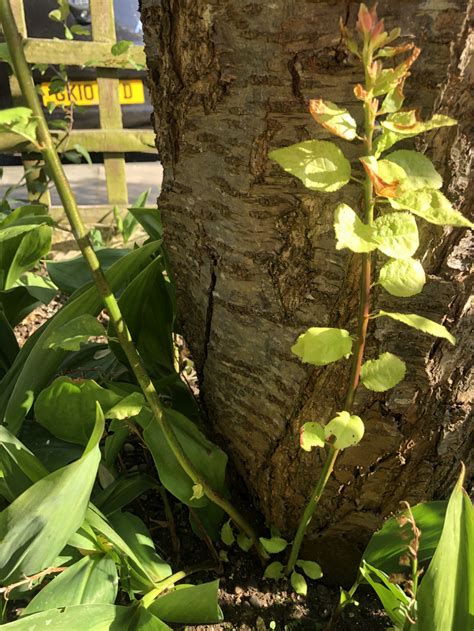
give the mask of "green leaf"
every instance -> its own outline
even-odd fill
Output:
[[[388,256],[396,259],[409,257],[414,254],[419,245],[419,236],[416,221],[410,213],[406,212],[397,212],[383,215],[377,218],[374,223],[374,234],[373,238],[376,243],[379,250]]]
[[[363,554],[363,558],[367,563],[388,574],[401,572],[400,558],[406,553],[407,543],[412,536],[411,526],[406,522],[402,527],[398,517],[407,513],[406,509],[400,512],[400,515],[387,519],[381,529],[372,536]],[[421,530],[420,544],[418,552],[419,563],[424,564],[432,558],[441,535],[447,506],[447,501],[435,501],[426,503],[421,503],[411,508],[412,513],[418,528]]]
[[[2,378],[11,367],[19,351],[19,346],[11,324],[8,320],[3,308],[1,301],[1,293],[0,296],[0,378]]]
[[[80,527],[84,520],[91,492],[96,476],[101,456],[99,444],[104,428],[104,419],[98,403],[95,427],[82,456],[79,460],[48,475],[36,482],[26,490],[0,514],[0,537],[2,544],[0,551],[0,581],[4,584],[9,584],[25,576],[29,576],[50,566],[67,543],[71,535]]]
[[[309,105],[310,111],[314,119],[322,126],[335,135],[350,141],[356,137],[357,133],[357,126],[355,121],[347,109],[341,109],[335,104],[329,101],[319,100],[310,100]]]
[[[0,495],[11,503],[35,482],[48,475],[48,471],[38,459],[24,444],[8,431],[5,427],[0,425]]]
[[[348,183],[351,175],[351,166],[340,149],[333,142],[310,140],[270,152],[269,157],[277,162],[286,171],[300,179],[308,189],[330,192],[338,190]]]
[[[108,516],[124,507],[151,489],[156,489],[157,485],[156,481],[149,476],[139,473],[128,473],[113,481],[109,486],[93,496],[94,505],[106,515]]]
[[[106,419],[125,420],[138,415],[142,410],[145,405],[145,398],[141,392],[133,392],[122,399],[105,412]]]
[[[221,529],[221,538],[224,544],[228,546],[230,546],[234,543],[235,539],[230,521],[231,520],[227,520],[223,525]]]
[[[298,559],[295,564],[303,570],[303,571],[310,579],[315,580],[320,579],[323,575],[322,569],[319,564],[313,561],[309,561]]]
[[[286,540],[277,536],[269,538],[260,537],[259,539],[262,545],[267,552],[271,554],[276,554],[282,551],[287,547],[288,543]]]
[[[133,46],[133,42],[128,40],[123,40],[116,42],[111,48],[111,53],[115,56],[123,55],[123,54],[127,53],[132,46]]]
[[[401,167],[406,174],[406,178],[401,181],[401,190],[438,189],[442,187],[442,177],[435,169],[431,161],[424,155],[416,151],[410,150],[398,150],[386,156],[385,161],[394,163]]]
[[[70,259],[57,261],[47,261],[47,267],[48,273],[51,279],[60,289],[63,293],[70,294],[84,286],[91,283],[91,275],[85,259],[81,255]],[[107,248],[96,250],[96,254],[104,270],[105,271],[125,256],[130,253],[130,249]]]
[[[305,579],[303,575],[295,571],[293,571],[290,578],[291,584],[296,593],[305,596],[307,595],[307,584]]]
[[[88,150],[86,148],[79,144],[74,144],[73,148],[80,156],[84,158],[85,162],[89,164],[90,165],[92,165],[92,160]]]
[[[353,415],[346,411],[341,411],[325,426],[326,441],[333,437],[332,445],[337,449],[344,449],[357,444],[362,440],[364,433],[364,424],[360,417]]]
[[[173,623],[190,624],[204,623],[209,624],[215,624],[223,621],[223,615],[217,601],[219,580],[197,585],[179,585],[172,591],[160,597],[152,603],[148,609],[152,614],[167,622]]]
[[[26,107],[14,107],[11,108],[0,110],[0,132],[10,132],[18,134],[26,140],[36,145],[37,143],[36,135],[37,119],[33,115],[32,110]]]
[[[83,36],[87,36],[90,35],[90,28],[82,25],[80,24],[75,24],[70,27],[70,31],[75,35]]]
[[[244,552],[248,552],[251,548],[253,544],[251,539],[247,537],[244,533],[240,532],[239,532],[236,540],[238,545]]]
[[[153,457],[161,482],[166,489],[185,504],[194,507],[202,507],[210,503],[206,496],[199,499],[192,499],[194,483],[180,465],[170,447],[161,427],[148,411],[147,415],[143,413],[137,417],[137,422],[143,427],[143,437]],[[190,459],[198,473],[208,481],[215,490],[220,491],[224,490],[227,455],[219,448],[208,440],[191,421],[175,410],[165,409],[164,413],[174,433],[186,455]]]
[[[22,618],[4,625],[6,631],[39,631],[45,629],[51,631],[113,631],[171,631],[169,627],[151,614],[142,607],[128,606],[121,606],[106,604],[83,604],[53,609]]]
[[[456,339],[445,327],[427,318],[414,314],[405,314],[380,310],[376,317],[382,316],[386,316],[390,318],[403,323],[409,326],[433,336],[443,338],[449,341],[451,344],[455,345]]]
[[[276,561],[269,564],[266,568],[264,574],[264,578],[275,580],[278,580],[283,577],[283,573],[284,567],[281,562]]]
[[[306,451],[310,451],[314,447],[324,447],[325,443],[325,430],[319,423],[313,422],[307,422],[300,428],[300,447]]]
[[[416,629],[420,631],[471,629],[474,621],[474,509],[468,496],[462,487],[464,479],[464,465],[463,470],[449,500],[443,530],[435,553],[417,593],[418,617]]]
[[[84,604],[114,604],[118,591],[118,578],[115,563],[110,555],[88,555],[69,567],[44,586],[38,594],[33,598],[22,612],[22,616],[59,607]]]
[[[318,366],[325,365],[337,361],[343,357],[347,358],[351,355],[352,349],[352,339],[348,331],[344,329],[320,327],[312,327],[298,337],[296,343],[292,346],[291,351],[300,358],[302,362]]]
[[[412,258],[406,258],[402,259],[392,259],[383,265],[380,271],[379,278],[379,284],[383,286],[386,291],[392,295],[399,297],[411,297],[421,292],[424,286],[426,279],[424,270],[422,265],[419,261]]]
[[[128,512],[115,512],[108,518],[115,531],[127,545],[129,549],[133,552],[132,561],[136,565],[136,569],[141,571],[150,581],[152,585],[156,584],[170,576],[172,572],[170,565],[164,561],[156,551],[153,540],[148,529],[142,520],[138,517]]]
[[[88,525],[100,536],[102,541],[113,548],[119,556],[126,558],[131,574],[131,586],[135,591],[145,592],[154,588],[157,583],[171,575],[171,567],[163,561],[156,552],[153,542],[145,525],[139,518],[129,513],[115,512],[110,518],[110,523],[95,506],[90,505],[86,517]],[[69,545],[76,545],[82,550],[84,544],[80,541],[75,544],[70,538]]]
[[[47,388],[40,393],[35,404],[35,415],[37,422],[59,439],[76,443],[83,444],[87,442],[95,423],[96,407],[96,402],[100,403],[102,409],[106,410],[110,408],[120,399],[119,395],[103,388],[92,380],[73,380],[64,376],[58,378]]]
[[[80,350],[81,344],[87,342],[91,336],[105,336],[105,330],[102,324],[93,316],[89,314],[84,314],[72,320],[68,323],[56,330],[48,339],[48,348],[60,348],[69,351],[76,351]]]
[[[406,621],[406,615],[410,601],[408,597],[399,586],[391,582],[389,576],[383,572],[363,561],[359,570],[364,579],[370,584],[377,594],[383,606],[385,611],[395,625],[397,629],[403,629]]]
[[[369,226],[361,221],[355,212],[346,203],[341,203],[336,207],[334,226],[337,241],[336,248],[338,250],[348,248],[354,252],[360,253],[365,252],[371,252],[377,248],[377,243],[373,241],[373,229]]]
[[[406,368],[405,363],[396,356],[389,352],[385,352],[379,356],[377,360],[369,360],[363,364],[361,371],[361,380],[364,386],[368,389],[377,392],[382,392],[392,388],[405,378]]]
[[[61,349],[53,350],[47,348],[48,337],[56,330],[72,319],[84,313],[98,314],[102,308],[102,301],[94,285],[81,290],[33,336],[23,346],[12,367],[0,383],[0,417],[13,433],[17,433],[36,396],[50,381],[63,361],[68,357],[68,352]],[[106,274],[113,291],[117,291],[138,274],[141,269],[150,262],[150,257],[159,247],[159,242],[152,242],[137,249],[115,263]]]
[[[440,191],[430,190],[419,190],[417,191],[409,191],[398,197],[390,200],[391,206],[396,209],[406,209],[410,211],[414,214],[435,225],[448,225],[458,227],[468,227],[473,228],[474,224],[461,214],[460,212],[453,208],[451,203]]]

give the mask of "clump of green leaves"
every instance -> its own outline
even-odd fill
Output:
[[[413,43],[397,43],[401,29],[386,31],[382,20],[378,19],[375,6],[371,10],[361,4],[357,24],[358,40],[341,24],[342,36],[349,51],[362,65],[365,81],[354,88],[355,97],[362,104],[364,125],[360,127],[350,112],[334,103],[320,99],[310,100],[309,109],[314,121],[333,135],[345,141],[360,144],[359,163],[353,166],[339,146],[327,140],[310,140],[272,151],[270,155],[285,171],[298,178],[310,190],[324,193],[338,191],[352,180],[361,184],[364,195],[363,208],[353,208],[347,200],[342,202],[334,209],[334,227],[337,250],[348,249],[361,258],[360,299],[357,327],[352,332],[342,328],[312,327],[298,337],[291,351],[303,362],[316,366],[324,366],[337,361],[350,360],[351,368],[345,399],[336,415],[329,422],[310,421],[301,426],[300,447],[307,452],[319,447],[327,452],[324,466],[300,521],[285,572],[293,577],[303,537],[340,451],[358,444],[364,436],[364,420],[351,412],[360,382],[366,389],[382,393],[394,387],[405,377],[406,367],[402,360],[387,349],[377,357],[364,358],[369,321],[382,316],[455,344],[455,337],[442,325],[418,314],[393,312],[380,308],[374,311],[370,306],[372,284],[378,284],[391,296],[407,298],[422,292],[426,279],[422,263],[416,256],[419,246],[418,221],[457,227],[473,227],[472,223],[456,209],[440,190],[443,180],[428,157],[412,149],[391,149],[399,142],[436,128],[455,125],[457,121],[438,113],[428,120],[421,120],[416,109],[404,109],[404,84],[420,51]],[[374,280],[372,262],[374,256],[382,260],[378,278]],[[274,563],[266,569],[273,577],[284,570]]]

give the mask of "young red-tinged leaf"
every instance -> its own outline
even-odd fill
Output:
[[[313,422],[307,422],[300,428],[300,447],[304,450],[309,452],[314,447],[324,447],[325,443],[325,430],[319,423]]]
[[[385,174],[385,178],[382,176],[380,164],[371,156],[367,156],[360,159],[373,185],[376,195],[381,197],[392,198],[397,196],[400,181],[396,179],[393,179],[393,175],[390,173]],[[401,169],[399,174],[403,175],[403,171]]]
[[[330,101],[323,101],[321,98],[316,100],[310,100],[309,105],[310,112],[315,120],[319,124],[332,133],[347,140],[353,140],[357,134],[357,129],[356,122],[350,114],[347,109],[342,109]]]

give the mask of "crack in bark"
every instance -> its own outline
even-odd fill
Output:
[[[207,360],[211,333],[214,304],[214,294],[217,278],[216,272],[217,260],[211,256],[210,273],[210,280],[207,295],[207,305],[205,327],[205,331],[203,345],[202,377],[202,385],[204,385],[205,373],[205,365]]]

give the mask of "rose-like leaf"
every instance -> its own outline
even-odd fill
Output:
[[[300,428],[300,447],[304,450],[309,452],[314,447],[324,447],[325,441],[325,430],[319,423],[313,422],[307,422]]]
[[[377,392],[382,392],[388,390],[398,384],[405,377],[406,369],[405,363],[395,355],[386,351],[378,357],[380,358],[373,360],[369,360],[363,364],[361,371],[361,380],[364,386],[368,389]]]
[[[342,411],[325,426],[325,431],[326,439],[333,437],[332,445],[337,449],[343,449],[357,444],[362,440],[364,433],[364,424],[360,417],[353,415],[346,411]]]
[[[227,520],[223,525],[221,529],[221,538],[224,544],[228,546],[230,546],[234,543],[235,539],[230,521],[231,520]]]
[[[395,199],[390,200],[391,206],[395,209],[405,209],[422,218],[430,223],[437,225],[448,225],[458,227],[468,227],[473,228],[474,224],[458,211],[452,207],[451,202],[440,191],[434,190],[419,190],[415,191],[408,191]]]
[[[286,540],[281,537],[275,536],[274,537],[268,538],[260,537],[259,539],[262,545],[267,552],[271,554],[276,554],[282,551],[287,547],[288,543]]]
[[[335,104],[329,101],[318,100],[310,100],[309,105],[310,112],[317,123],[318,123],[335,135],[348,140],[352,140],[356,137],[357,129],[356,123],[347,109],[341,109]]]
[[[377,317],[380,316],[386,316],[390,318],[403,323],[409,326],[433,336],[443,338],[447,340],[452,344],[455,345],[456,339],[445,327],[425,317],[414,314],[408,314],[383,311],[385,310],[380,310]]]
[[[435,168],[431,161],[424,155],[416,151],[408,150],[398,150],[386,156],[384,162],[394,163],[400,167],[405,172],[406,177],[401,180],[400,185],[401,190],[416,190],[428,188],[431,189],[439,189],[442,185],[442,178]]]
[[[319,564],[313,561],[308,561],[299,559],[296,561],[296,565],[301,568],[306,575],[311,579],[316,580],[322,577],[323,573],[321,568]]]
[[[426,279],[424,270],[422,265],[419,261],[412,258],[407,258],[403,259],[392,259],[383,265],[380,271],[379,278],[379,284],[383,286],[386,291],[392,295],[399,297],[411,297],[421,292],[424,286]]]
[[[351,173],[350,163],[339,148],[331,142],[310,140],[270,152],[269,157],[277,162],[286,171],[300,179],[308,189],[330,192],[338,190],[349,181]]]
[[[293,571],[290,578],[292,586],[296,593],[305,596],[307,595],[307,584],[305,579],[303,575],[295,571]]]
[[[300,358],[302,362],[320,366],[334,362],[344,357],[350,357],[352,346],[352,339],[348,331],[344,329],[320,327],[312,327],[299,336],[291,351]]]
[[[422,121],[418,120],[417,111],[414,110],[396,112],[389,115],[386,120],[381,122],[383,129],[383,134],[375,141],[376,156],[378,156],[384,151],[388,149],[394,144],[399,141],[439,127],[456,125],[457,121],[447,116],[438,114],[433,116],[429,121]]]
[[[341,203],[336,207],[334,226],[337,242],[336,247],[337,251],[346,248],[358,253],[374,251],[377,247],[377,243],[372,240],[373,234],[373,229],[362,222],[352,208],[345,203]]]
[[[282,578],[283,574],[283,566],[281,562],[276,561],[269,564],[265,570],[264,574],[264,578],[276,580]]]
[[[376,243],[379,250],[388,256],[394,258],[407,258],[413,255],[417,249],[419,244],[419,238],[417,225],[413,216],[407,212],[397,212],[384,215],[377,218],[373,225],[374,231],[373,238]]]

